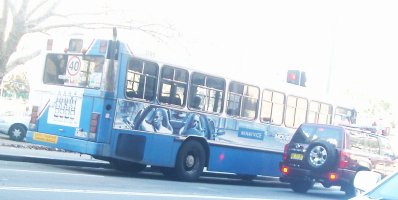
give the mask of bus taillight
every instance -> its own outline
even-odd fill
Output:
[[[89,135],[89,139],[94,140],[96,139],[98,123],[100,114],[96,113],[92,113],[91,115],[90,128]]]
[[[33,130],[36,128],[36,124],[38,116],[38,106],[32,106],[32,110],[31,115],[29,126],[30,129]]]
[[[48,39],[47,42],[47,50],[50,51],[52,50],[53,44],[53,39]]]
[[[108,48],[108,41],[104,40],[101,40],[100,43],[100,50],[99,48],[100,53],[106,53],[106,52]]]

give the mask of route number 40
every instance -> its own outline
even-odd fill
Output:
[[[80,58],[76,56],[72,56],[71,58],[70,56],[68,60],[67,71],[70,76],[74,76],[78,74],[80,71],[81,62]]]

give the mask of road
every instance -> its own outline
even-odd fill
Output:
[[[138,175],[134,176],[116,171],[112,169],[71,166],[53,165],[36,163],[20,162],[0,161],[0,193],[1,199],[22,199],[26,200],[35,199],[55,199],[59,200],[68,199],[104,199],[108,200],[115,199],[143,199],[148,200],[161,198],[162,200],[189,199],[235,199],[239,200],[250,199],[343,199],[345,194],[337,190],[339,188],[325,189],[320,187],[316,187],[307,194],[297,194],[292,192],[286,185],[259,180],[252,182],[245,182],[235,179],[218,177],[204,177],[199,182],[189,183],[168,180],[158,173],[154,172],[144,172]]]
[[[291,191],[287,184],[281,183],[275,179],[265,178],[256,179],[252,182],[245,182],[234,178],[223,176],[207,176],[213,174],[207,174],[197,182],[190,183],[168,180],[159,173],[148,170],[135,176],[113,170],[108,163],[95,160],[88,156],[67,152],[62,152],[35,146],[22,142],[15,142],[8,140],[7,136],[0,135],[0,199],[11,200],[17,199],[32,200],[38,199],[42,200],[51,199],[61,200],[72,199],[105,200],[141,199],[145,200],[160,199],[165,200],[198,199],[253,200],[264,199],[346,199],[343,193],[336,187],[326,189],[318,184],[306,194],[298,194]],[[398,134],[394,131],[389,137],[394,147],[398,146]]]
[[[12,200],[16,199],[33,200],[39,199],[43,200],[50,199],[63,200],[69,199],[107,200],[140,199],[146,200],[159,199],[165,200],[198,199],[254,200],[265,199],[346,199],[343,192],[339,191],[338,186],[327,189],[318,184],[306,194],[300,194],[292,192],[288,185],[280,182],[273,178],[262,177],[251,182],[246,182],[230,176],[221,176],[208,173],[197,182],[190,183],[168,180],[159,173],[149,170],[134,176],[112,169],[109,164],[93,159],[88,156],[67,152],[48,151],[33,147],[29,144],[10,141],[0,136],[0,199]]]

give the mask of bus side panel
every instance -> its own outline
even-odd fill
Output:
[[[248,175],[276,176],[277,177],[281,175],[279,168],[279,163],[282,159],[282,153],[273,152],[269,151],[251,150],[251,149],[219,145],[210,145],[210,153],[208,169],[210,171],[216,171],[232,173]]]
[[[101,143],[105,143],[109,144],[111,141],[111,137],[112,125],[114,117],[115,105],[115,100],[105,98],[105,102],[103,98],[95,98],[94,100],[93,113],[97,113],[101,115],[100,116],[98,123],[96,140],[94,141]]]
[[[175,162],[175,156],[179,146],[175,141],[175,137],[170,135],[157,134],[140,132],[136,131],[126,132],[128,131],[119,132],[118,129],[115,133],[115,137],[116,145],[113,145],[114,147],[112,151],[114,152],[115,158],[136,162],[143,163],[155,166],[162,166],[173,167]]]
[[[147,146],[145,151],[144,162],[145,162],[151,165],[158,166],[174,167],[176,155],[181,143],[176,143],[175,141],[175,137],[170,135],[152,135],[154,134],[148,136],[149,140],[148,146]]]
[[[263,123],[259,123],[233,118],[228,118],[212,117],[212,119],[215,123],[216,127],[216,131],[225,133],[217,136],[214,140],[224,143],[231,144],[235,144],[239,146],[245,146],[249,148],[269,150],[271,151],[282,152],[285,144],[288,143],[288,139],[293,133],[292,131],[284,127],[277,126]]]

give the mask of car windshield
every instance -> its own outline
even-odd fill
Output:
[[[398,199],[398,190],[396,189],[398,184],[398,173],[395,173],[394,175],[390,177],[381,184],[374,189],[367,193],[367,196],[372,199],[381,199],[385,200],[394,199]]]
[[[333,144],[337,147],[341,147],[342,129],[336,127],[324,126],[305,125],[301,125],[297,130],[296,133],[293,138],[292,141],[299,143],[303,143],[308,144],[316,140],[323,140],[327,141],[332,144]]]

